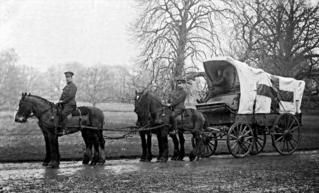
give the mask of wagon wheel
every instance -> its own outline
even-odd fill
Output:
[[[250,152],[250,155],[256,155],[263,151],[264,148],[266,144],[266,135],[265,131],[261,130],[263,129],[259,127],[255,127],[253,130],[254,138],[254,143]]]
[[[297,118],[291,114],[287,113],[285,113],[278,116],[274,123],[273,128],[271,133],[273,145],[275,147],[276,151],[280,153],[282,155],[289,155],[296,151],[296,150],[299,146],[300,136],[300,124]]]
[[[227,139],[227,146],[229,151],[234,157],[239,158],[245,157],[250,151],[251,153],[252,146],[254,143],[253,129],[251,127],[248,123],[241,122],[237,122],[231,126],[228,132]]]
[[[215,150],[216,152],[217,144],[217,137],[216,133],[211,133],[207,135],[204,138],[204,146],[202,150],[203,150],[202,155],[204,157],[209,157],[214,154]],[[196,141],[193,136],[192,139],[192,147],[194,148],[196,145]]]

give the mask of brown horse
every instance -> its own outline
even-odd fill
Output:
[[[140,93],[136,92],[135,103],[135,111],[138,117],[137,124],[138,126],[147,127],[151,127],[161,125],[165,125],[158,129],[152,130],[152,132],[156,134],[158,139],[159,149],[159,154],[158,161],[165,162],[168,158],[168,141],[167,137],[168,133],[172,139],[174,144],[174,152],[171,160],[182,160],[185,156],[185,151],[184,146],[185,140],[183,135],[184,129],[191,131],[196,141],[196,145],[192,151],[189,156],[191,161],[193,161],[197,155],[198,160],[202,159],[202,154],[203,141],[201,137],[199,132],[207,128],[207,122],[206,118],[203,114],[198,111],[194,109],[186,109],[183,115],[183,120],[177,120],[178,126],[177,124],[179,140],[177,138],[177,136],[169,133],[171,122],[170,116],[172,112],[168,107],[164,105],[155,97],[151,94],[147,92],[142,92]],[[143,153],[142,151],[141,161],[149,161],[152,159],[151,144],[151,131],[141,131],[140,134],[142,143]],[[146,143],[145,134],[148,138]],[[178,141],[179,141],[180,145],[180,149],[179,146]]]
[[[58,137],[61,136],[58,132],[60,130],[61,124],[59,126],[61,109],[53,103],[41,97],[24,93],[23,92],[15,118],[15,122],[25,123],[27,119],[33,116],[37,117],[39,126],[44,136],[46,149],[46,154],[42,165],[54,168],[58,167],[60,163],[60,155],[59,150]],[[86,147],[86,151],[84,154],[83,164],[87,164],[91,161],[90,165],[94,165],[98,163],[104,164],[105,160],[105,150],[104,152],[105,141],[103,137],[102,130],[98,128],[103,128],[104,122],[104,114],[100,109],[93,107],[83,107],[78,107],[78,110],[72,113],[72,118],[69,118],[68,125],[68,134],[78,132],[76,131],[81,131]],[[87,126],[96,128],[98,129],[89,129],[84,127]],[[92,156],[92,146],[94,146],[94,153]],[[101,148],[101,151],[98,149]]]

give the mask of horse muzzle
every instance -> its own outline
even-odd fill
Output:
[[[27,119],[21,116],[15,116],[15,122],[23,123],[27,122]]]

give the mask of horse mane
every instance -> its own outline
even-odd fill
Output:
[[[40,99],[44,101],[48,104],[52,106],[54,105],[54,103],[49,101],[46,99],[42,97],[35,95],[30,95],[32,94],[26,96],[29,97],[34,97]]]

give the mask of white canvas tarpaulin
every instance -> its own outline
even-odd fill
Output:
[[[240,93],[241,93],[239,109],[238,110],[238,114],[252,114],[255,98],[256,100],[255,113],[271,113],[271,107],[279,107],[279,113],[292,113],[290,114],[301,113],[300,108],[304,90],[305,86],[305,82],[303,81],[285,77],[275,76],[265,72],[264,70],[251,67],[246,64],[229,57],[220,57],[209,60],[213,65],[215,61],[223,61],[228,63],[235,67],[236,69],[240,84]]]

